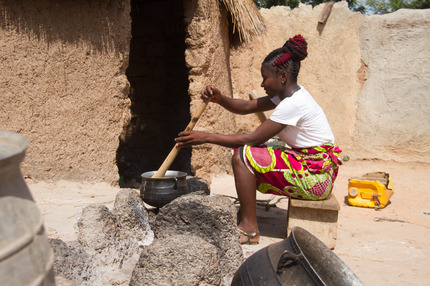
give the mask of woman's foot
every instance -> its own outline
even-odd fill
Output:
[[[249,233],[242,230],[238,228],[238,229],[240,233],[240,243],[243,244],[254,245],[259,243],[260,237],[259,232],[251,232]]]

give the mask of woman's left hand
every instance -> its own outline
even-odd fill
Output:
[[[183,131],[178,134],[179,137],[175,138],[176,143],[177,141],[177,146],[181,147],[185,147],[194,145],[198,145],[202,144],[207,143],[207,134],[206,132],[194,131]]]

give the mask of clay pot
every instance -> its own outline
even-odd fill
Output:
[[[55,285],[54,273],[53,272],[54,254],[45,235],[45,231],[42,217],[20,172],[20,164],[23,160],[28,143],[25,137],[11,132],[0,131],[0,215],[1,219],[0,224],[0,276],[2,285]]]

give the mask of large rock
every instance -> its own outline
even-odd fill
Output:
[[[117,194],[112,212],[116,218],[119,229],[119,235],[121,236],[120,240],[128,241],[129,249],[137,253],[139,247],[150,245],[152,243],[154,235],[149,224],[149,219],[148,212],[138,192],[132,189],[123,189]]]
[[[79,229],[78,234],[78,241],[86,252],[92,256],[98,265],[119,265],[123,259],[123,255],[117,245],[118,227],[116,218],[105,205],[89,205],[83,209],[81,218],[79,219],[77,224]]]
[[[78,222],[78,241],[82,247],[92,258],[95,265],[106,275],[103,279],[103,283],[108,285],[128,282],[135,265],[137,262],[144,247],[152,243],[154,235],[149,225],[147,211],[137,191],[130,189],[123,189],[117,195],[112,213],[105,205],[90,205],[83,209],[81,217]]]
[[[192,176],[187,176],[186,180],[188,185],[189,193],[199,192],[200,193],[204,193],[208,195],[210,195],[210,186],[208,182],[208,181],[203,178],[196,177]]]
[[[89,254],[85,252],[79,244],[67,243],[59,239],[50,239],[50,244],[54,252],[54,271],[56,276],[57,285],[67,285],[65,281],[73,281],[74,283],[69,282],[68,285],[73,285],[92,286],[102,285],[101,275],[95,266],[93,260]]]
[[[221,285],[222,280],[221,275],[219,254],[215,246],[211,244],[199,237],[187,235],[175,235],[162,239],[156,240],[148,247],[144,249],[132,275],[130,286],[151,285],[179,285],[183,286],[190,285]]]
[[[224,279],[224,283],[228,283],[243,260],[243,254],[239,239],[239,233],[237,229],[236,212],[236,208],[229,198],[221,196],[205,196],[193,194],[189,194],[181,197],[161,208],[153,223],[152,228],[156,238],[161,239],[180,234],[197,236],[214,245],[218,250],[220,257],[220,266]]]

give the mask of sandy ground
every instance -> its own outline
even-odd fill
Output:
[[[338,221],[338,236],[334,251],[357,275],[367,285],[430,285],[430,233],[430,193],[424,182],[430,172],[430,164],[408,164],[393,162],[368,160],[370,161],[349,161],[342,166],[333,191],[341,206]],[[26,180],[31,192],[44,217],[47,235],[52,238],[60,238],[66,241],[76,240],[76,223],[83,208],[90,204],[103,204],[112,209],[115,196],[119,189],[105,183],[83,183],[63,181],[55,182],[37,182]],[[348,189],[348,179],[375,171],[388,172],[392,177],[394,193],[388,206],[380,210],[350,206],[345,203]],[[259,227],[262,237],[259,245],[242,247],[246,256],[272,243],[286,238],[286,223],[288,200],[284,198],[258,194],[259,205],[258,210]],[[234,180],[231,175],[221,174],[212,179],[211,192],[235,198]],[[269,201],[270,207],[266,212],[265,201]]]

